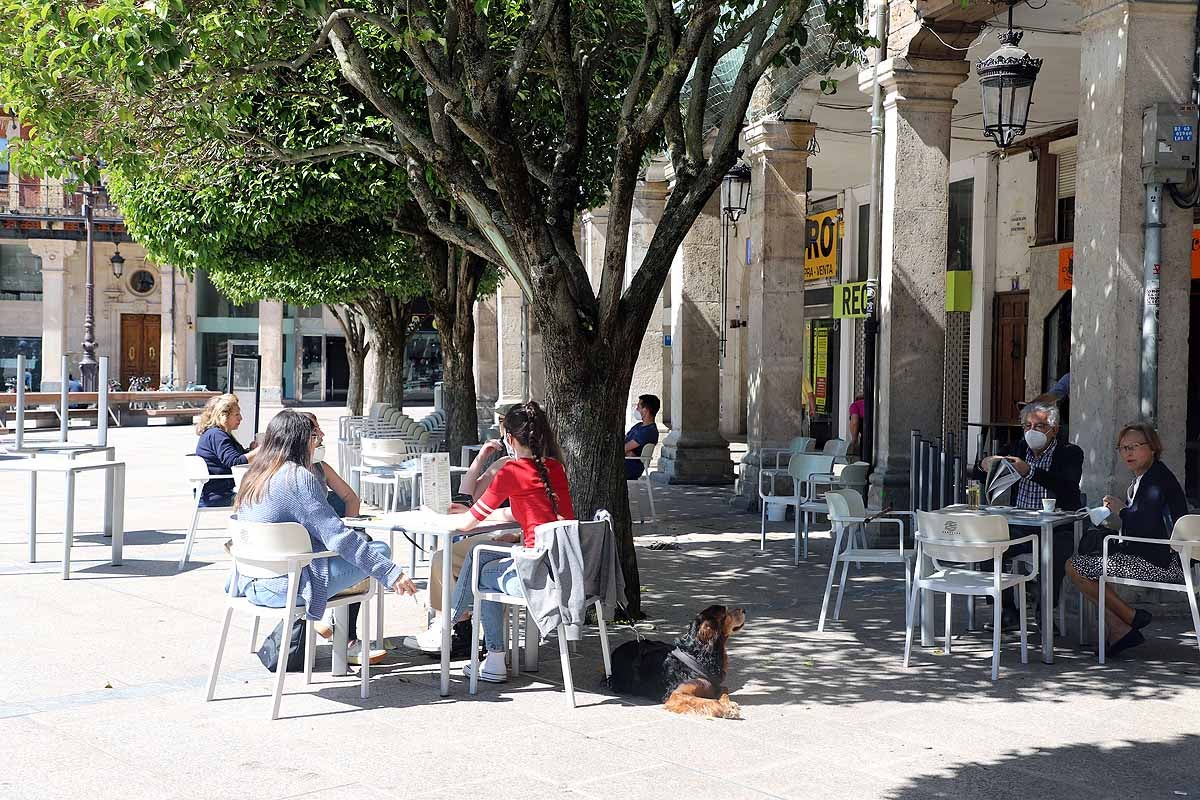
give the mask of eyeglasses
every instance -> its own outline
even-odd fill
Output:
[[[1149,443],[1144,441],[1142,442],[1134,443],[1126,445],[1121,445],[1117,446],[1116,450],[1121,453],[1126,454],[1131,454],[1138,450],[1141,446],[1145,446]]]
[[[1043,433],[1047,433],[1053,429],[1053,426],[1048,423],[1044,422],[1031,425],[1027,423],[1022,426],[1025,431],[1036,430]]]

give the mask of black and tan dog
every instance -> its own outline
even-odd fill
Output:
[[[661,700],[667,710],[677,713],[740,719],[740,707],[731,700],[723,685],[728,669],[727,639],[745,625],[745,612],[714,604],[700,612],[692,623],[687,633],[677,639],[674,644],[645,639],[623,644],[612,653],[612,676],[608,682],[613,691]]]

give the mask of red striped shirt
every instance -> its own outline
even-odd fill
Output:
[[[544,459],[544,464],[557,501],[558,513],[554,512],[533,458],[512,459],[497,472],[491,484],[469,511],[481,522],[505,501],[509,501],[514,518],[522,527],[525,547],[532,547],[534,543],[534,530],[539,525],[559,519],[574,519],[574,512],[565,471],[561,463],[551,458]]]

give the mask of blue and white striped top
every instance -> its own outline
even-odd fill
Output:
[[[311,536],[313,551],[335,550],[344,559],[389,588],[402,576],[402,568],[391,560],[372,551],[363,535],[344,526],[326,499],[326,491],[317,477],[310,471],[294,463],[287,463],[270,479],[264,497],[257,503],[242,505],[236,513],[240,521],[268,523],[295,522],[302,524]],[[299,593],[306,606],[306,616],[313,620],[321,619],[328,597],[329,559],[318,559],[304,567],[299,576]],[[287,593],[287,576],[258,580],[262,587],[281,595]],[[238,577],[235,572],[233,579],[237,586],[237,595],[242,597],[249,579]]]

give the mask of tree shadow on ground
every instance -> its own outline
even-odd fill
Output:
[[[1200,736],[1187,735],[1160,742],[1116,741],[1104,745],[1082,744],[999,753],[993,760],[951,764],[935,772],[911,778],[885,795],[888,800],[931,800],[938,798],[1004,800],[1024,800],[1030,797],[1045,797],[1060,800],[1101,800],[1105,798],[1200,797],[1200,781],[1196,765],[1200,757]],[[1108,721],[1115,733],[1120,733],[1116,721]]]
[[[828,620],[825,633],[816,632],[832,544],[826,531],[812,536],[809,560],[792,565],[791,522],[768,524],[768,531],[788,532],[786,540],[776,535],[761,552],[758,543],[759,516],[731,514],[724,502],[729,493],[696,487],[673,487],[662,492],[659,535],[678,535],[679,550],[650,550],[642,538],[638,551],[645,608],[654,626],[653,638],[674,639],[700,609],[712,603],[744,607],[749,618],[730,646],[731,682],[737,702],[746,706],[794,703],[851,704],[882,701],[921,703],[979,692],[994,699],[1068,702],[1081,694],[1120,700],[1147,696],[1168,700],[1200,678],[1200,667],[1189,620],[1163,619],[1146,630],[1148,642],[1124,657],[1099,666],[1092,651],[1078,645],[1074,629],[1065,637],[1056,637],[1054,665],[1041,663],[1041,641],[1036,632],[1030,634],[1029,664],[1021,664],[1017,636],[1003,637],[999,682],[990,681],[991,633],[965,631],[965,603],[956,601],[952,655],[941,653],[942,638],[934,648],[915,647],[911,669],[903,669],[904,608],[903,573],[898,565],[864,565],[860,571],[852,567],[840,621]],[[942,637],[943,601],[939,596],[935,616],[938,635]]]

